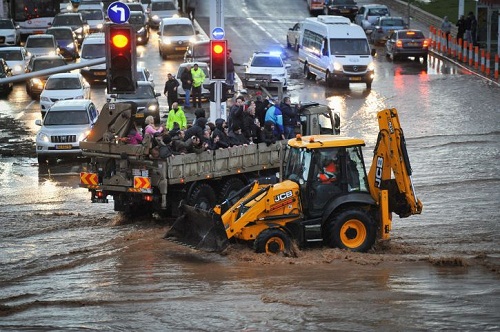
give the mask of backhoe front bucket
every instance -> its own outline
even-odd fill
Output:
[[[221,252],[228,246],[229,242],[220,216],[212,211],[208,211],[187,205],[182,204],[180,208],[182,213],[176,220],[170,230],[166,233],[165,238],[173,242],[179,243],[196,249],[211,252]]]

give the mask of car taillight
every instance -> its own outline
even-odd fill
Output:
[[[424,39],[423,43],[423,47],[425,48],[429,46],[429,40],[428,39]]]
[[[401,48],[403,47],[403,42],[401,40],[397,40],[396,43],[396,47]]]

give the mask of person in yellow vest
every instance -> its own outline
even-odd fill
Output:
[[[175,123],[179,124],[178,125],[180,130],[185,130],[187,127],[187,120],[184,112],[177,102],[172,103],[172,109],[169,111],[168,116],[166,123],[167,130],[169,131],[175,128]]]
[[[191,71],[193,81],[192,86],[192,106],[196,108],[196,107],[201,108],[202,106],[201,101],[202,103],[202,84],[203,84],[206,77],[205,74],[201,68],[199,68],[198,64],[195,63],[192,68]]]

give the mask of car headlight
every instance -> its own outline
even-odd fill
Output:
[[[78,27],[75,31],[75,33],[81,34],[83,32],[83,28],[81,26],[79,29]]]
[[[97,27],[97,29],[101,30],[103,28],[103,24],[98,24]]]
[[[38,134],[38,140],[45,143],[49,143],[50,142],[50,138],[46,133],[42,132],[41,132],[39,133]]]
[[[22,66],[20,65],[15,65],[12,69],[14,73],[21,73],[22,71]]]
[[[150,104],[147,109],[148,109],[149,112],[154,112],[158,109],[158,105],[154,104]]]
[[[32,85],[37,85],[42,84],[42,81],[38,78],[33,78],[32,80],[31,78]]]
[[[144,27],[141,27],[137,32],[138,33],[142,33],[140,34],[144,33],[145,30]]]
[[[70,43],[65,46],[67,47],[65,48],[72,49],[74,48],[74,44],[72,43]]]
[[[337,62],[335,62],[334,61],[333,66],[334,71],[343,71],[343,67],[341,63]]]
[[[374,62],[370,62],[367,67],[368,71],[374,71],[375,67]]]
[[[40,101],[46,102],[50,102],[50,98],[43,96],[41,98],[40,96]]]
[[[79,142],[82,141],[90,134],[91,130],[88,130],[84,132],[79,135],[78,140]]]
[[[195,43],[196,41],[196,37],[191,37],[189,40],[190,43]]]
[[[171,40],[168,38],[163,37],[162,40],[163,44],[167,44],[167,45],[171,44]]]
[[[152,20],[158,21],[160,19],[158,15],[153,15],[152,18]]]

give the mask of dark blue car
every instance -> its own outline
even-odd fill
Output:
[[[73,28],[67,27],[51,27],[46,30],[46,34],[50,34],[53,35],[57,42],[58,46],[60,50],[60,54],[67,60],[76,60],[79,56],[78,42],[75,34],[72,29]]]

